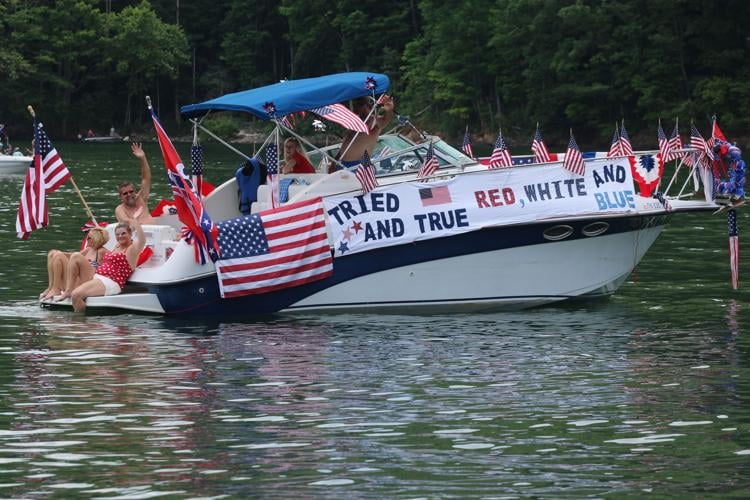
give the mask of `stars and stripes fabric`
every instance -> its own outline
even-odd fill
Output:
[[[276,144],[272,143],[268,145],[267,144],[265,152],[267,172],[267,183],[270,190],[271,200],[271,204],[273,208],[279,207],[281,203],[280,198],[278,160],[278,152]]]
[[[221,257],[216,263],[217,273],[221,296],[227,298],[271,292],[300,285],[329,277],[333,271],[332,257],[327,235],[323,204],[321,198],[315,198],[219,223],[219,242]]]
[[[16,225],[17,236],[21,239],[27,239],[31,231],[44,227],[48,224],[48,213],[46,199],[46,195],[55,191],[72,176],[45,132],[42,123],[34,123],[34,153],[33,160],[28,167],[22,189],[17,212]]]
[[[417,175],[417,179],[422,179],[428,177],[434,173],[439,167],[439,163],[437,157],[435,156],[433,144],[434,143],[430,142],[424,161]]]
[[[464,135],[463,140],[462,147],[462,151],[468,156],[473,159],[474,157],[471,141],[471,137],[467,129]]]
[[[363,195],[371,191],[379,185],[374,173],[374,167],[370,159],[369,153],[365,150],[361,163],[357,168],[355,175],[362,187]]]
[[[539,126],[537,124],[537,128],[531,144],[531,149],[534,155],[534,159],[536,163],[546,163],[551,161],[550,154],[546,145],[543,139]]]
[[[214,262],[219,256],[219,249],[216,239],[218,235],[218,229],[206,211],[191,182],[184,170],[184,165],[180,157],[151,107],[149,108],[164,161],[168,180],[171,186],[176,209],[179,220],[186,226],[182,232],[188,244],[194,245],[196,263],[205,264],[208,257]]]
[[[696,127],[693,122],[691,125],[691,148],[695,150],[698,154],[698,156],[702,163],[707,163],[707,160],[713,160],[714,158],[713,151],[709,148],[707,143]]]
[[[191,178],[196,195],[200,198],[203,192],[203,147],[200,145],[192,145],[190,150],[191,158]]]
[[[577,175],[582,176],[585,174],[585,165],[583,157],[571,130],[569,143],[566,152],[563,167]]]
[[[736,210],[730,209],[728,212],[728,224],[729,246],[731,280],[732,288],[736,290],[739,286],[739,264],[740,254],[738,228]]]
[[[620,145],[620,136],[617,123],[616,122],[614,132],[609,151],[608,150],[607,157],[614,157],[623,155]]]
[[[291,113],[282,117],[281,122],[283,125],[290,129],[295,129],[298,117],[301,121],[305,118],[306,114],[304,111],[296,113]]]
[[[513,166],[512,157],[500,131],[495,143],[493,151],[491,155],[489,163],[490,169],[495,169]]]
[[[676,120],[675,126],[671,135],[668,142],[670,151],[668,155],[665,159],[665,162],[675,160],[680,158],[684,156],[684,153],[680,152],[683,148],[681,137],[679,131],[678,123]]]
[[[661,124],[661,121],[659,120],[657,132],[658,142],[659,154],[663,162],[666,162],[669,157],[671,153],[670,143],[666,136]]]
[[[620,150],[622,155],[625,156],[633,155],[634,153],[630,139],[624,124],[624,120],[623,119],[620,129],[619,138]]]
[[[368,134],[370,130],[361,118],[342,104],[337,103],[309,110],[324,119],[337,123],[350,130],[361,133]]]

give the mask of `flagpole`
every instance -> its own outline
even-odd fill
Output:
[[[86,212],[94,224],[98,226],[98,223],[96,219],[84,198],[73,177],[71,173],[69,180],[72,184],[82,203]],[[27,109],[32,117],[36,122],[36,115],[34,110],[32,106],[28,104]]]

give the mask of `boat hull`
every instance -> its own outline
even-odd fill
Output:
[[[30,163],[33,159],[32,157],[22,156],[0,156],[0,174],[21,174],[26,172]]]
[[[607,229],[601,234],[586,236],[584,229],[591,226],[591,218],[570,222],[538,223],[486,229],[445,238],[428,240],[335,258],[333,276],[320,281],[271,293],[221,300],[216,275],[178,284],[151,286],[148,290],[157,296],[166,314],[183,315],[248,317],[276,313],[339,312],[422,312],[477,311],[527,308],[578,297],[590,298],[610,295],[621,285],[660,234],[668,220],[668,215],[638,215],[606,219]],[[554,241],[544,236],[556,227],[569,227],[571,232],[565,239]]]

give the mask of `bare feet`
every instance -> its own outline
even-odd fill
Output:
[[[43,293],[43,295],[40,295],[40,300],[47,300],[51,299],[62,292],[60,291],[62,290],[54,288],[50,288]]]
[[[54,301],[56,302],[60,302],[71,297],[70,293],[66,291],[62,291],[62,293],[54,297]]]

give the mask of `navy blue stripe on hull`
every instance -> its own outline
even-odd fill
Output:
[[[543,237],[544,231],[561,223],[554,222],[490,228],[448,237],[432,239],[345,256],[334,259],[334,272],[332,276],[323,280],[270,293],[221,300],[216,275],[178,284],[151,286],[149,291],[158,295],[160,301],[167,314],[174,315],[186,314],[204,316],[222,315],[235,317],[271,314],[286,308],[310,295],[355,278],[386,270],[429,261],[465,255],[532,245],[554,243]],[[610,226],[603,236],[665,225],[668,221],[669,215],[653,216],[636,216],[605,219]],[[588,237],[582,234],[582,229],[595,220],[582,220],[573,222],[565,221],[574,231],[564,242]],[[341,303],[328,306],[345,306],[350,304]],[[511,299],[514,297],[498,297],[495,299]]]

